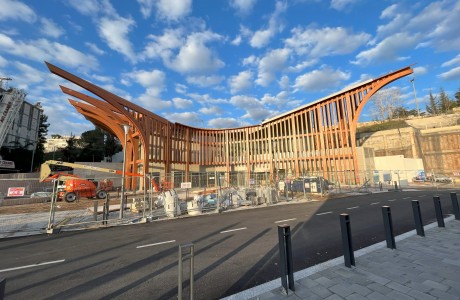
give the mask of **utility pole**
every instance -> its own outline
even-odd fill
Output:
[[[418,106],[418,102],[416,94],[415,83],[414,84],[415,79],[413,78],[410,80],[412,83],[414,94],[415,101],[417,113],[418,118],[420,115],[420,114]]]

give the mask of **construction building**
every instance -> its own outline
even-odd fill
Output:
[[[297,177],[306,174],[321,171],[324,177],[329,178],[335,175],[334,181],[360,182],[356,138],[356,128],[360,114],[364,106],[375,93],[388,84],[414,72],[410,66],[355,85],[328,96],[275,117],[265,120],[261,124],[239,128],[217,129],[197,128],[169,121],[94,84],[49,63],[46,63],[51,72],[81,87],[97,97],[92,96],[61,86],[62,92],[74,98],[69,100],[76,110],[95,125],[117,136],[124,148],[126,171],[134,173],[150,173],[157,172],[166,178],[170,175],[170,180],[179,175],[187,181],[195,174],[203,172],[216,172],[219,178],[224,176],[226,185],[236,185],[243,180],[249,185],[255,174],[268,174],[270,181],[281,178]],[[231,176],[238,172],[239,177]]]

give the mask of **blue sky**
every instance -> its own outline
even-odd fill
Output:
[[[414,76],[419,106],[423,112],[430,88],[436,95],[442,87],[451,97],[460,87],[460,1],[452,0],[439,1],[293,0],[147,0],[116,1],[112,0],[22,1],[0,0],[0,77],[14,78],[8,85],[24,89],[28,93],[27,100],[32,103],[41,102],[50,123],[49,134],[78,135],[95,127],[75,111],[59,88],[59,84],[82,90],[49,73],[44,63],[48,61],[170,120],[198,127],[221,128],[258,124],[264,119],[280,114],[338,91],[351,84],[379,76],[414,63],[415,75],[393,83],[392,88],[399,88],[405,108],[416,108],[411,80]],[[360,121],[371,120],[369,104]]]

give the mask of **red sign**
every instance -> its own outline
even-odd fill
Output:
[[[7,197],[19,197],[24,196],[25,192],[25,187],[9,187],[8,190]]]

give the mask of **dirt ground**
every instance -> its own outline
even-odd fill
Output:
[[[0,206],[0,215],[5,214],[22,214],[27,213],[50,212],[50,202],[46,203],[39,203],[19,205],[7,206]],[[80,198],[79,202],[69,203],[62,201],[57,202],[56,211],[76,210],[80,210],[88,208],[93,206],[93,200],[81,199]],[[102,205],[103,201],[101,199],[98,205]]]

